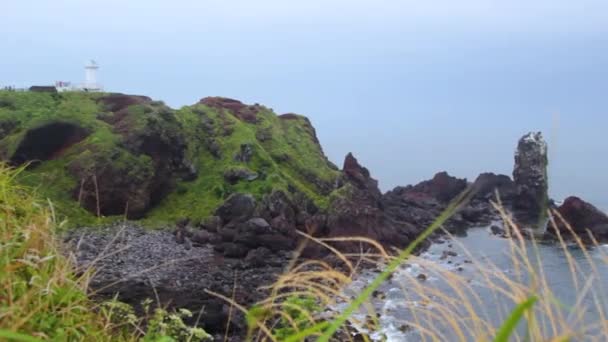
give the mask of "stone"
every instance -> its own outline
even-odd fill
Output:
[[[231,195],[215,212],[216,216],[220,217],[223,223],[227,223],[233,221],[238,221],[243,222],[252,217],[256,206],[255,198],[249,194],[243,194],[237,193]]]
[[[267,264],[271,256],[271,252],[268,248],[264,247],[258,247],[260,248],[253,249],[248,252],[245,258],[245,262],[249,265],[254,267],[258,267],[263,266]]]
[[[255,172],[248,169],[240,168],[235,169],[230,169],[224,172],[223,176],[226,181],[231,184],[236,184],[240,181],[244,180],[245,181],[252,181],[258,179],[259,175]]]
[[[212,238],[212,234],[208,231],[204,230],[200,230],[196,232],[195,232],[192,237],[192,241],[193,243],[202,244],[206,244],[210,242]]]
[[[491,232],[495,235],[499,235],[501,236],[505,234],[505,230],[503,228],[496,225],[492,225],[490,228]]]
[[[514,215],[516,219],[520,224],[537,228],[544,224],[548,207],[548,178],[547,174],[548,158],[547,145],[540,132],[532,132],[525,135],[519,140],[515,156],[515,163],[513,173],[513,177],[517,192],[514,201]]]
[[[472,184],[472,188],[475,193],[473,198],[485,200],[496,200],[495,193],[498,192],[501,202],[511,202],[517,191],[516,186],[509,176],[491,173],[481,173]]]
[[[248,219],[247,223],[253,230],[258,231],[268,231],[270,227],[270,225],[265,219],[258,217],[254,217],[256,218]]]
[[[572,196],[567,198],[557,210],[562,217],[571,227],[574,233],[585,239],[588,238],[587,228],[599,241],[606,241],[608,238],[608,215],[589,203],[575,196]],[[563,234],[569,235],[571,234],[567,226],[564,225],[559,218],[555,218],[559,228]]]
[[[230,242],[227,242],[214,246],[214,248],[222,253],[225,257],[232,258],[244,258],[247,254],[249,249],[244,246],[240,244]]]
[[[212,233],[216,233],[221,225],[222,221],[220,217],[216,216],[211,216],[204,219],[199,223],[199,227],[204,230],[206,230]]]

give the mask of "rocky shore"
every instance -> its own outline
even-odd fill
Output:
[[[211,333],[222,335],[231,316],[230,328],[237,341],[246,329],[242,315],[204,290],[218,292],[247,307],[267,295],[258,288],[271,284],[284,269],[297,248],[299,258],[326,258],[328,249],[313,242],[298,250],[305,240],[300,232],[323,238],[359,236],[375,240],[390,251],[407,246],[465,190],[472,196],[443,226],[453,234],[500,219],[493,203],[501,203],[521,228],[554,238],[555,230],[546,229],[549,209],[554,209],[571,227],[556,218],[558,230],[568,238],[574,234],[586,240],[608,241],[608,215],[578,197],[567,198],[558,208],[548,196],[547,145],[540,133],[527,133],[517,143],[512,176],[483,172],[475,180],[459,179],[443,171],[418,184],[397,187],[383,194],[371,172],[349,152],[340,169],[327,159],[310,121],[306,117],[291,113],[277,115],[268,107],[212,96],[176,110],[147,97],[119,94],[47,94],[0,92],[3,115],[0,119],[0,158],[13,166],[25,166],[20,182],[36,187],[53,202],[59,214],[75,226],[64,238],[81,269],[94,268],[91,291],[102,298],[114,296],[137,307],[146,298],[156,299],[161,306],[182,307],[201,313],[198,320]],[[358,242],[340,242],[333,245],[342,252],[358,252],[367,247]],[[104,217],[106,221],[124,222],[101,229],[90,227]],[[149,225],[165,229],[153,230],[141,228]]]
[[[259,287],[271,284],[284,269],[300,239],[298,230],[320,237],[361,236],[377,240],[387,248],[406,246],[447,207],[450,202],[466,189],[473,189],[474,195],[468,203],[446,223],[445,228],[452,232],[465,232],[468,227],[486,225],[500,217],[491,202],[500,200],[503,206],[514,213],[514,219],[522,225],[533,228],[542,221],[542,212],[551,206],[547,196],[546,159],[546,145],[539,133],[530,133],[520,140],[515,158],[514,181],[509,176],[483,173],[472,183],[441,171],[431,179],[412,186],[398,187],[384,194],[379,191],[377,182],[352,154],[347,155],[336,186],[345,193],[331,202],[328,210],[321,210],[304,196],[291,198],[279,190],[265,196],[259,201],[249,194],[233,194],[215,211],[215,215],[201,221],[180,220],[172,230],[150,231],[129,223],[119,224],[101,231],[82,229],[72,232],[66,239],[74,252],[79,265],[84,268],[93,267],[96,272],[91,285],[96,294],[103,297],[110,297],[118,293],[120,299],[136,306],[146,298],[155,298],[163,305],[187,308],[201,314],[198,319],[209,332],[223,336],[229,315],[233,317],[229,327],[237,340],[246,330],[243,317],[239,312],[232,312],[228,303],[205,292],[209,290],[229,296],[242,305],[251,305],[268,295]],[[583,234],[583,227],[588,228],[600,239],[608,238],[608,217],[593,206],[572,196],[556,210],[567,220],[573,224],[577,233]],[[301,257],[323,258],[325,254],[322,246],[308,245]],[[354,243],[343,243],[336,247],[343,251],[358,251],[362,246]]]

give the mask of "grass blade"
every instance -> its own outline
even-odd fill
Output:
[[[7,339],[8,341],[29,342],[41,342],[43,341],[39,339],[31,336],[6,330],[0,329],[0,338]]]
[[[527,311],[532,308],[532,307],[538,299],[536,296],[531,296],[526,300],[515,307],[507,319],[502,325],[497,333],[494,342],[508,342],[509,338],[525,313]]]

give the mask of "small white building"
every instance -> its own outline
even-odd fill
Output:
[[[84,91],[94,92],[103,90],[102,86],[97,82],[97,70],[99,69],[99,65],[92,59],[88,64],[85,65],[85,81],[81,88]]]

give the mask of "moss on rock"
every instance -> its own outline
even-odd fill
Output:
[[[275,190],[280,190],[288,194],[303,194],[321,208],[325,208],[339,172],[325,157],[308,118],[293,114],[278,116],[262,105],[245,105],[238,101],[224,98],[207,98],[196,104],[175,110],[147,97],[118,94],[66,92],[60,94],[0,91],[0,158],[10,160],[36,129],[62,123],[86,133],[60,143],[37,164],[21,174],[20,181],[37,187],[40,193],[55,203],[59,215],[67,216],[72,226],[99,222],[98,213],[104,221],[117,219],[126,213],[129,218],[143,218],[145,223],[152,226],[161,226],[182,217],[201,219],[208,216],[232,193],[249,193],[259,199]],[[241,182],[225,175],[231,170],[245,170],[258,176]],[[19,162],[32,162],[26,154]]]

